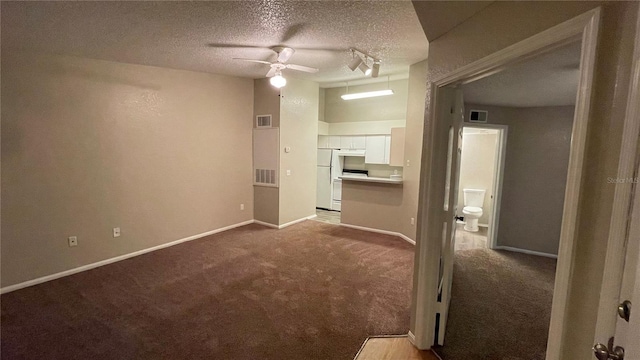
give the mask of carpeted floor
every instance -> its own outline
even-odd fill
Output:
[[[410,298],[413,264],[413,246],[395,237],[370,233],[313,221],[306,221],[281,230],[250,225],[3,295],[1,299],[1,356],[5,359],[352,359],[367,336],[383,334],[404,334],[408,331]]]
[[[455,253],[453,286],[449,317],[446,330],[444,346],[435,350],[445,360],[541,360],[545,357],[555,273],[556,260],[548,258],[505,251],[497,251],[486,249],[461,250]]]

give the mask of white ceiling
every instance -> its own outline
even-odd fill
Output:
[[[313,75],[285,69],[285,75],[312,80],[326,84],[363,78],[363,73],[350,71],[346,66],[351,56],[348,48],[355,47],[381,59],[381,77],[391,74],[407,74],[409,65],[426,59],[428,50],[428,42],[410,1],[324,1],[318,2],[275,0],[256,1],[166,2],[161,1],[139,2],[2,2],[1,19],[2,48],[70,55],[90,58],[255,78],[263,78],[269,69],[268,65],[232,60],[233,56],[273,61],[276,55],[266,48],[278,45],[286,45],[298,50],[288,62],[317,68],[321,71]],[[243,44],[250,48],[235,47]]]
[[[581,49],[580,42],[575,42],[508,68],[501,72],[462,86],[466,103],[514,107],[533,107],[575,105],[579,73],[580,53]]]

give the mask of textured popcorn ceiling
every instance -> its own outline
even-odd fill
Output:
[[[298,50],[288,62],[318,68],[321,72],[309,74],[285,70],[285,75],[298,77],[326,83],[364,78],[362,72],[351,72],[346,65],[351,57],[348,47],[356,47],[382,59],[381,76],[406,73],[410,65],[427,58],[428,43],[411,3],[407,1],[353,1],[325,2],[262,0],[264,1],[160,2],[2,2],[2,48],[70,55],[99,59],[256,78],[264,77],[269,69],[268,65],[235,61],[233,56],[273,61],[276,55],[265,47],[285,44]],[[232,47],[233,45],[247,45],[251,48]]]
[[[501,72],[474,82],[463,85],[465,102],[476,104],[517,107],[531,107],[575,105],[579,75],[579,68],[581,49],[581,42],[576,42],[510,67]]]

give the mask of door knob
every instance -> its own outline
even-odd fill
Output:
[[[608,349],[604,344],[598,343],[593,348],[593,349],[595,356],[598,360],[609,360],[609,354],[610,356]]]
[[[599,343],[593,347],[593,349],[595,356],[598,360],[624,360],[624,348],[617,346],[614,347],[612,352],[609,351],[606,345]]]
[[[631,309],[631,302],[627,300],[624,300],[618,307],[618,315],[627,322],[629,322]]]

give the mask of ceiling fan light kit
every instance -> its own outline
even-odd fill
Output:
[[[270,84],[278,89],[283,87],[286,85],[287,81],[281,74],[281,73],[277,72],[276,75],[270,78]]]
[[[287,69],[311,73],[315,73],[319,71],[319,69],[295,64],[288,64],[287,62],[295,52],[295,50],[289,47],[276,46],[270,49],[277,54],[276,62],[272,62],[261,60],[238,58],[233,58],[236,60],[246,61],[263,64],[270,65],[270,69],[266,75],[267,78],[270,78],[270,84],[277,88],[281,88],[285,86],[287,82],[286,79],[282,74],[282,70]]]

